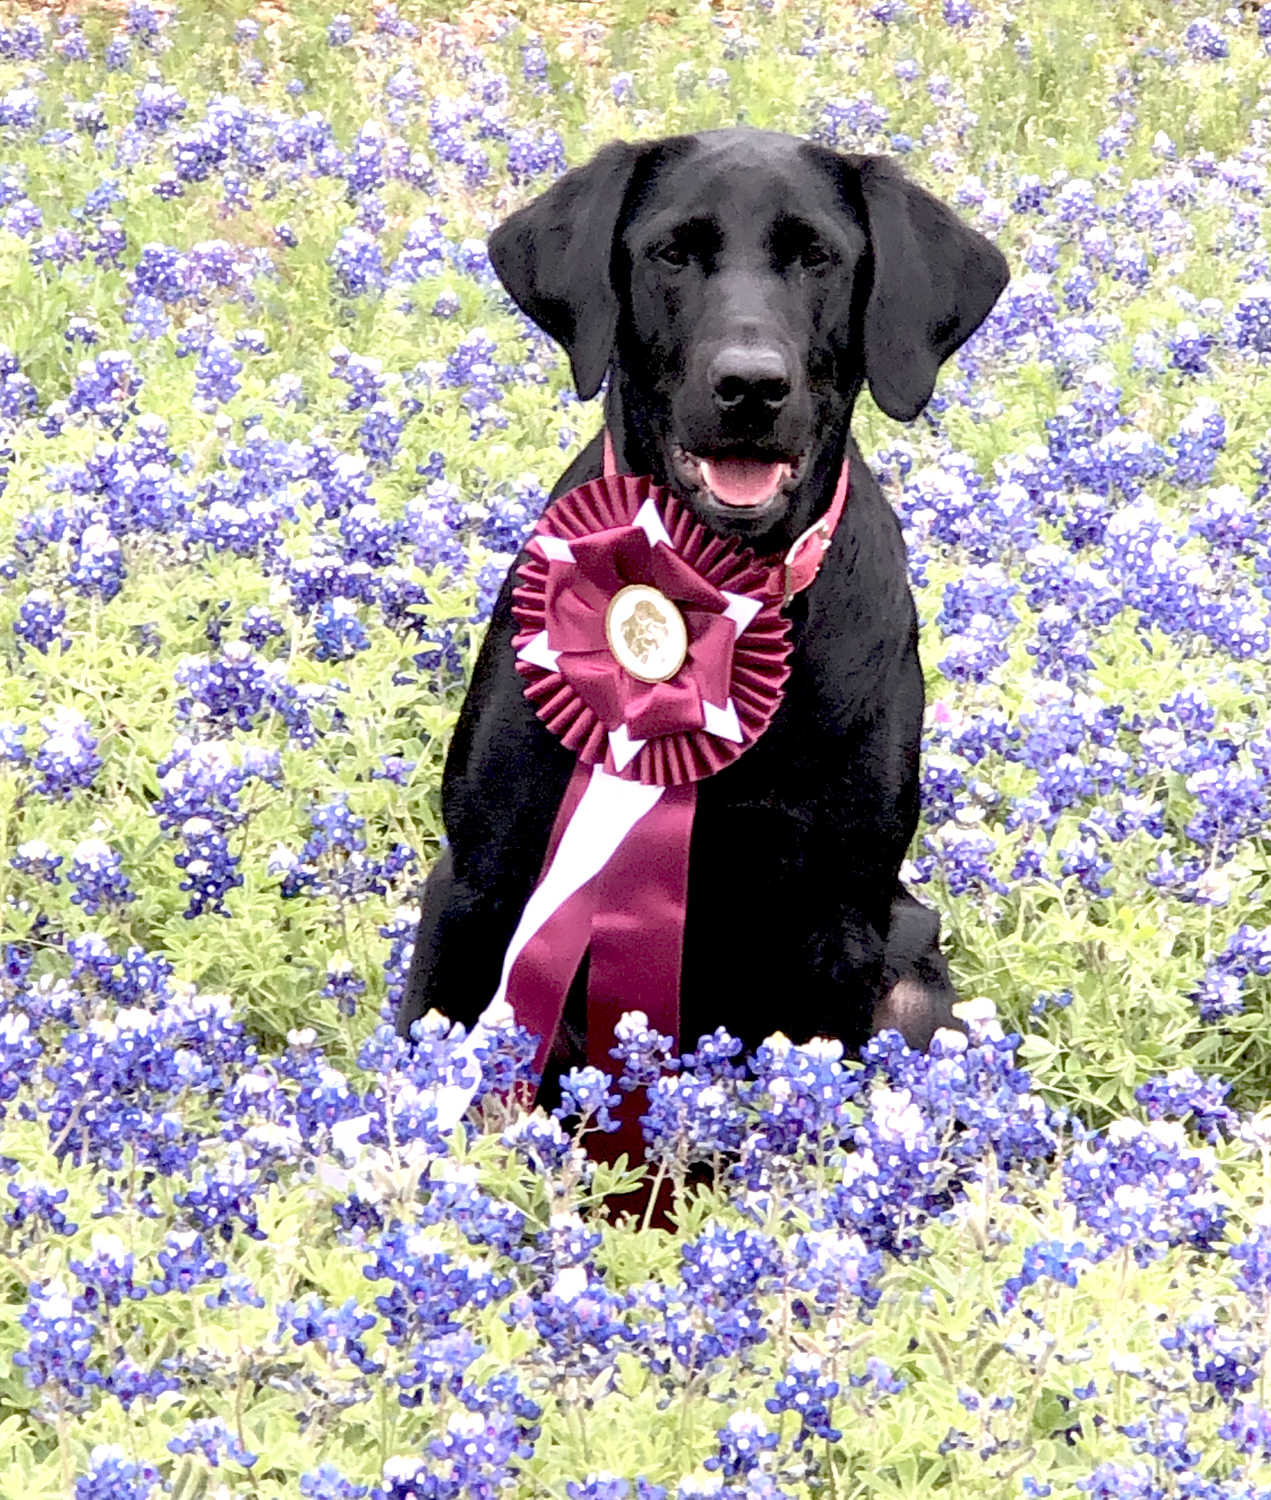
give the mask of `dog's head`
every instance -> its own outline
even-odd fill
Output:
[[[844,155],[793,137],[736,128],[640,144],[614,143],[497,227],[489,243],[494,268],[518,305],[568,352],[580,397],[591,398],[612,366],[625,464],[672,487],[710,528],[762,545],[804,525],[842,446],[853,402],[864,383],[885,413],[901,421],[915,418],[931,396],[939,366],[983,322],[1009,278],[1001,252],[884,158]]]

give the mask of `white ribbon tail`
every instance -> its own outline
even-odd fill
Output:
[[[527,903],[505,955],[502,974],[495,1001],[506,1001],[508,983],[514,963],[531,939],[569,898],[600,872],[638,821],[653,808],[665,789],[626,781],[609,775],[599,766],[595,766],[585,793],[563,833],[551,866]]]

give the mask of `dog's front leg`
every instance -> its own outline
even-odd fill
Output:
[[[427,880],[407,985],[397,1018],[397,1033],[408,1037],[411,1024],[432,1008],[470,1027],[496,993],[504,955],[540,871],[550,831],[575,760],[536,718],[523,693],[512,644],[517,627],[511,611],[514,576],[504,583],[453,737],[443,776],[442,804],[449,845]]]
[[[891,911],[891,924],[887,940],[881,988],[873,1012],[873,1031],[898,1030],[912,1049],[926,1050],[937,1028],[962,1029],[951,1009],[958,999],[939,942],[940,919],[937,911],[923,904],[898,884]]]
[[[484,910],[479,893],[455,877],[453,851],[447,848],[428,876],[404,995],[397,1016],[397,1030],[401,1036],[409,1036],[411,1024],[433,1008],[470,1028],[490,996],[474,972],[473,954],[482,950],[472,946],[470,940],[479,938],[481,927],[498,926],[497,915]]]

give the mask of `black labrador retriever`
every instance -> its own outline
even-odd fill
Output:
[[[691,846],[681,993],[681,1045],[722,1025],[751,1049],[777,1029],[797,1042],[824,1035],[855,1049],[885,1026],[924,1048],[956,999],[938,945],[939,916],[904,892],[897,874],[917,824],[919,753],[924,704],[916,619],[899,525],[848,431],[854,403],[864,383],[889,417],[908,422],[930,399],[939,366],[985,319],[1009,278],[1001,252],[883,157],[849,156],[784,135],[742,128],[608,147],[501,224],[489,241],[492,264],[517,305],[567,350],[579,396],[593,397],[607,374],[606,417],[621,472],[652,475],[686,501],[704,525],[774,559],[827,510],[845,457],[851,468],[848,504],[818,578],[788,604],[793,646],[785,698],[769,730],[741,758],[699,783]],[[449,847],[429,877],[398,1031],[433,1007],[470,1026],[497,990],[504,953],[535,881],[575,758],[536,718],[514,665],[513,571],[500,594],[446,761],[442,793]],[[575,982],[548,1072],[585,1062],[585,976]],[[599,434],[559,479],[553,499],[603,472]]]

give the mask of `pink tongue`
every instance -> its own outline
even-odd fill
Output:
[[[703,479],[716,498],[727,506],[752,507],[762,504],[773,495],[791,471],[788,464],[739,459],[703,459],[699,461]]]

